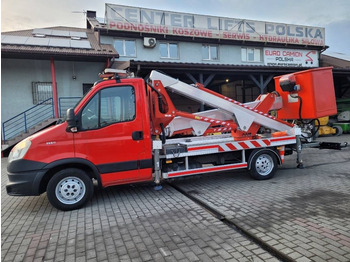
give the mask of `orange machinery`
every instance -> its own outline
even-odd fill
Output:
[[[282,98],[283,106],[277,113],[278,118],[290,120],[299,119],[314,119],[326,116],[337,115],[337,110],[332,73],[332,67],[311,69],[286,75],[275,77],[275,88]]]

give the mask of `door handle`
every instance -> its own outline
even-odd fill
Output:
[[[139,140],[143,140],[143,131],[134,131],[132,134],[132,139],[136,141]]]

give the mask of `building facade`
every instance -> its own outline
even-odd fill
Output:
[[[110,4],[106,4],[105,20],[102,24],[94,12],[88,12],[87,19],[89,27],[98,33],[101,43],[113,45],[119,54],[119,58],[112,67],[133,71],[137,76],[144,77],[153,69],[160,70],[183,81],[190,83],[200,82],[209,88],[241,102],[253,101],[259,94],[274,90],[274,76],[319,66],[320,53],[325,49],[325,32],[324,28],[266,22],[174,12]],[[191,110],[201,110],[201,105],[189,106],[188,101],[180,100],[177,104]]]

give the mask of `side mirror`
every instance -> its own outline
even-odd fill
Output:
[[[67,131],[70,132],[77,132],[77,125],[76,118],[74,113],[74,109],[72,108],[68,108],[70,109],[67,109],[66,119],[67,125]]]

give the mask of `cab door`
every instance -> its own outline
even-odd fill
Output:
[[[76,115],[79,121],[78,132],[74,134],[75,144],[75,153],[76,157],[86,159],[93,163],[98,169],[101,176],[102,186],[107,186],[139,181],[152,180],[152,158],[151,151],[149,146],[150,142],[144,135],[143,117],[146,117],[139,103],[141,103],[140,90],[131,84],[124,84],[120,83],[102,88],[91,97]]]

